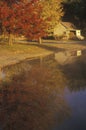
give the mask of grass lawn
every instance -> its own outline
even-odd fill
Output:
[[[37,43],[29,43],[25,44],[27,43],[23,44],[25,43],[19,44],[19,43],[14,44],[11,46],[4,44],[0,44],[0,68],[4,67],[5,66],[17,63],[22,60],[29,58],[40,56],[45,56],[43,55],[49,54],[55,52],[56,52],[64,50],[81,50],[86,49],[86,45],[85,41],[83,44],[81,40],[81,44],[79,41],[79,43],[75,41],[76,42],[71,43],[67,42],[64,42],[64,43],[60,41],[58,42],[54,40],[53,41],[51,40],[47,40],[45,41],[40,45]]]
[[[18,44],[13,44],[12,46],[6,45],[0,45],[0,55],[5,55],[8,54],[6,55],[11,54],[26,53],[33,54],[38,53],[42,51],[43,51],[45,50],[41,48],[34,45],[30,45]]]
[[[29,44],[25,45],[27,44],[13,44],[12,46],[6,45],[3,44],[3,46],[1,43],[0,48],[0,68],[4,67],[5,66],[17,63],[21,61],[22,60],[29,58],[37,57],[38,56],[42,56],[48,54],[52,53],[51,52],[51,51],[45,49],[38,46],[31,44],[33,45]]]

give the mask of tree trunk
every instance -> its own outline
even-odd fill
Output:
[[[39,44],[42,44],[42,39],[43,38],[39,37]]]
[[[11,34],[9,34],[9,45],[13,45],[13,35]]]

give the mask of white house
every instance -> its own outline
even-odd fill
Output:
[[[67,39],[65,40],[73,38],[74,39],[75,38],[79,38],[77,39],[83,40],[84,38],[81,34],[81,30],[78,29],[74,26],[75,25],[69,22],[61,22],[57,25],[56,26],[54,29],[54,30],[53,34],[56,39],[62,38],[63,39]]]

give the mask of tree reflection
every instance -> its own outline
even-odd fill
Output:
[[[64,88],[66,81],[65,79],[64,81],[64,77],[63,73],[58,70],[54,70],[55,64],[50,64],[50,66],[47,66],[47,62],[46,65],[40,66],[41,65],[36,65],[32,66],[30,70],[26,72],[26,71],[19,75],[13,77],[11,82],[8,84],[4,84],[2,89],[0,89],[0,125],[3,130],[47,130],[52,128],[55,123],[59,125],[64,119],[70,115],[70,109],[63,97],[64,95]]]
[[[65,66],[61,66],[61,68],[63,71],[65,75],[65,76],[68,80],[68,86],[71,91],[78,91],[84,89],[86,89],[86,65],[85,56],[82,56],[78,58],[77,57],[76,61],[70,64],[64,65]]]

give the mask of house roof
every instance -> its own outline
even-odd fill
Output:
[[[61,23],[66,29],[71,30],[76,30],[76,27],[74,26],[75,25],[70,22],[61,22]]]

